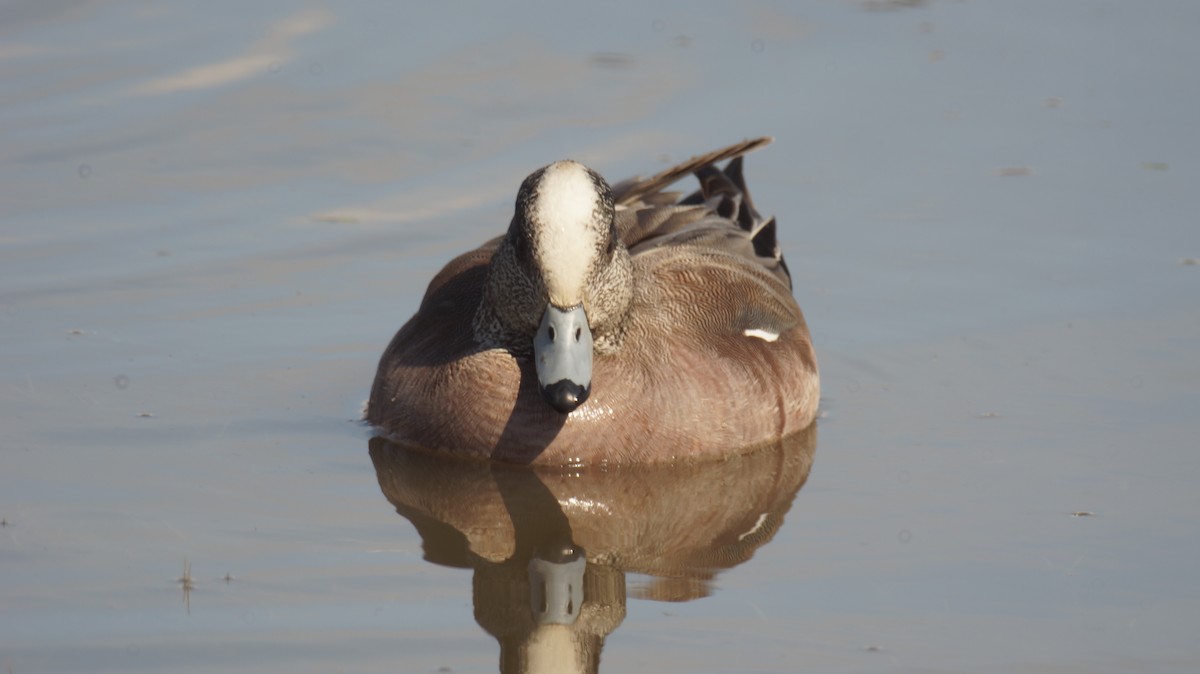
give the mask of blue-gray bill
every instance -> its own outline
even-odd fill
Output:
[[[590,391],[593,343],[592,336],[585,312],[581,304],[565,310],[548,303],[534,340],[534,356],[540,391],[549,404],[561,413],[568,414],[586,401]]]

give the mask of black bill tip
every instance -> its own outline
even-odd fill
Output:
[[[541,388],[542,395],[552,407],[562,414],[568,414],[586,401],[591,389],[564,379]]]

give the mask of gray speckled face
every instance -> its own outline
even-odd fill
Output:
[[[619,341],[620,329],[632,296],[632,268],[627,251],[617,238],[611,190],[601,176],[575,161],[560,161],[538,170],[525,179],[517,195],[514,217],[504,239],[493,257],[476,327],[477,339],[495,342],[520,354],[533,350],[539,373],[567,373],[561,380],[540,382],[548,400],[565,414],[586,400],[590,378],[592,348],[612,350]],[[574,393],[563,394],[563,386]]]

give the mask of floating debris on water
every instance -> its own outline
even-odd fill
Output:
[[[592,66],[611,69],[623,69],[631,67],[634,63],[634,58],[630,55],[617,52],[597,52],[589,56],[589,62]]]
[[[360,224],[359,218],[349,215],[344,215],[332,213],[326,214],[318,214],[311,217],[316,222],[334,224]]]
[[[195,589],[195,583],[190,571],[190,563],[186,557],[184,563],[183,575],[176,580],[181,587],[183,594],[183,601],[187,609],[188,614],[190,615],[190,592]]]
[[[908,9],[921,7],[927,4],[930,0],[864,0],[861,4],[862,9],[869,11],[891,11]]]
[[[1016,166],[1012,167],[1003,167],[997,170],[997,175],[1001,177],[1022,177],[1032,175],[1033,171],[1031,168],[1022,166]]]

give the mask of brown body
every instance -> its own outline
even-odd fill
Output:
[[[616,228],[631,257],[634,291],[619,347],[610,353],[595,352],[590,398],[570,415],[559,414],[540,396],[531,356],[480,344],[471,331],[498,238],[454,259],[432,280],[417,314],[400,330],[382,356],[367,411],[367,420],[385,429],[396,441],[430,451],[519,463],[568,464],[651,462],[720,457],[778,439],[807,427],[815,417],[819,395],[817,365],[807,326],[791,293],[789,276],[778,252],[764,254],[761,236],[774,240],[774,220],[764,223],[753,210],[741,179],[740,154],[766,143],[761,139],[711,153],[644,181],[616,185]],[[691,171],[701,178],[702,191],[678,204],[660,189]],[[720,174],[710,164],[732,156],[737,164]]]

